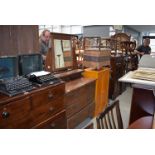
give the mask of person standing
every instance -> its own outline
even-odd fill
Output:
[[[40,48],[40,52],[42,56],[44,63],[46,59],[46,55],[50,47],[50,31],[46,29],[46,30],[43,31],[40,36],[39,42]]]
[[[150,39],[149,38],[145,38],[143,41],[143,44],[139,46],[136,50],[136,53],[140,55],[140,59],[144,54],[150,54],[151,52],[151,47],[149,46],[150,44]]]

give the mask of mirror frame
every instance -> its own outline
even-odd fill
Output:
[[[78,36],[69,34],[59,33],[53,33],[52,31],[51,36],[51,45],[52,45],[47,54],[46,60],[45,63],[45,68],[47,71],[54,72],[59,72],[64,71],[70,69],[77,69],[77,62],[76,58],[75,49],[76,48],[73,42],[73,38],[76,38],[74,37],[78,38]],[[62,40],[70,40],[71,42],[71,50],[73,59],[71,60],[73,60],[72,64],[74,65],[69,67],[56,68],[55,61],[55,57],[54,42],[55,39]]]

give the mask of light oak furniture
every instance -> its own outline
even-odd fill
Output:
[[[99,71],[87,69],[85,69],[84,74],[83,72],[84,77],[91,78],[96,78],[96,82],[95,95],[95,111],[94,116],[96,116],[104,110],[108,103],[108,98],[109,86],[110,70],[109,68],[105,68]]]

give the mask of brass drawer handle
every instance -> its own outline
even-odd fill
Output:
[[[50,107],[49,110],[51,113],[54,109],[54,107]]]
[[[51,128],[55,128],[56,124],[54,123],[52,123],[50,124]]]

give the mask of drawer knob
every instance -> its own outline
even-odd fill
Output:
[[[2,117],[5,119],[9,117],[10,116],[9,112],[4,111],[2,114]]]
[[[50,107],[49,110],[51,113],[54,109],[54,107]]]
[[[53,128],[56,126],[55,123],[51,123],[50,125],[52,129]]]
[[[49,99],[53,98],[53,94],[51,93],[49,93],[48,96]]]

